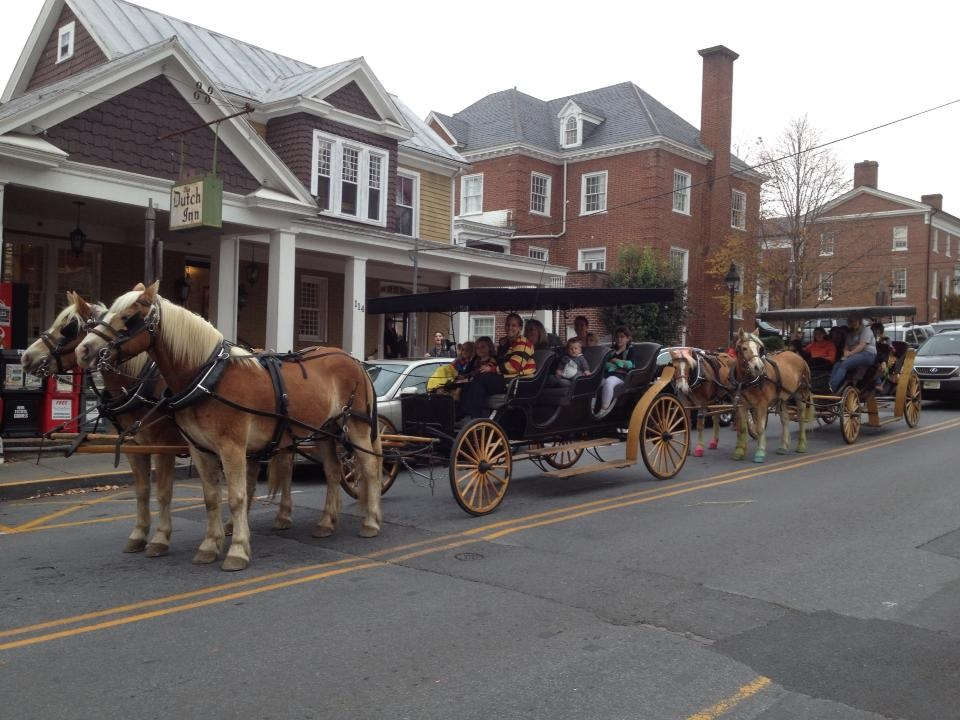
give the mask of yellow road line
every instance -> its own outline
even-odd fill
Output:
[[[12,487],[28,485],[36,485],[50,483],[68,482],[80,479],[103,477],[106,478],[121,475],[130,475],[130,470],[116,470],[57,477],[53,477],[30,480],[5,482],[0,483],[0,487]]]
[[[12,533],[14,532],[13,528],[9,527],[5,525],[0,525],[0,532],[7,533]]]
[[[744,700],[756,694],[771,684],[771,679],[761,676],[750,683],[743,686],[733,695],[718,702],[712,706],[688,717],[687,720],[714,720],[725,714]]]
[[[83,508],[89,507],[111,501],[120,493],[112,493],[104,497],[86,501],[64,509],[40,517],[14,527],[13,530],[15,533],[25,531],[41,525],[50,520],[67,515]]]
[[[24,529],[19,527],[13,531],[19,533],[38,532],[50,530],[76,527],[115,522],[127,519],[136,519],[136,514],[125,514],[100,518],[96,518],[59,523],[52,523]],[[171,514],[205,507],[202,503],[187,506],[171,508]],[[155,519],[158,515],[157,511],[151,512],[151,517]]]
[[[303,566],[253,578],[221,584],[177,595],[169,596],[0,632],[1,638],[131,611],[292,575],[334,565],[348,565],[340,569],[233,593],[186,605],[182,609],[207,606],[271,590],[373,567],[380,567],[478,542],[491,540],[530,528],[665,498],[793,469],[835,457],[840,457],[864,450],[862,445],[847,447],[814,456],[747,471],[739,471],[701,480],[675,484],[659,490],[651,490],[610,498],[605,501],[594,501],[512,520],[493,523],[461,533],[455,533],[382,550],[368,555],[317,565]],[[0,645],[0,650],[11,649],[156,617],[180,611],[181,606],[165,610],[142,613],[88,627],[82,627]],[[913,432],[871,442],[869,446],[881,446],[959,426],[959,419]],[[566,512],[565,516],[504,528],[507,523],[521,523],[550,514]],[[414,548],[419,550],[378,562],[367,561]],[[493,533],[489,530],[498,527],[502,528]],[[636,496],[653,492],[644,497]],[[699,486],[690,486],[699,481]]]

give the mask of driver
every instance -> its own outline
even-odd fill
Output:
[[[834,393],[838,391],[848,372],[858,367],[873,365],[876,359],[877,349],[874,335],[869,326],[863,324],[862,319],[857,316],[852,316],[847,319],[848,331],[846,335],[842,357],[834,366],[830,378],[830,390]]]

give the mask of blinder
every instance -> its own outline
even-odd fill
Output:
[[[124,355],[122,347],[145,331],[150,335],[150,343],[147,349],[151,349],[154,343],[156,331],[159,324],[159,305],[138,298],[135,304],[150,308],[145,316],[138,312],[128,317],[120,331],[116,330],[109,324],[99,319],[87,330],[107,342],[105,347],[101,348],[98,354],[97,370],[111,369],[110,360],[124,361],[131,358],[135,355]]]

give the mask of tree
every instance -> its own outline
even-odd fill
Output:
[[[782,307],[818,304],[821,299],[820,276],[826,266],[821,262],[821,234],[834,232],[822,223],[825,207],[848,188],[844,169],[830,149],[821,147],[821,135],[804,116],[792,120],[774,144],[770,146],[760,143],[758,170],[770,178],[763,186],[762,203],[763,227],[761,237],[765,258],[765,276],[770,284],[771,297]],[[834,263],[827,274],[830,278],[838,270]]]
[[[686,284],[681,280],[680,270],[671,266],[669,262],[649,247],[624,246],[620,251],[617,268],[609,277],[608,286],[622,288],[674,288],[676,297],[672,302],[662,305],[657,304],[633,305],[603,308],[600,313],[608,332],[612,334],[615,328],[622,325],[630,329],[634,338],[667,344],[674,344],[680,336],[687,315],[686,302]]]

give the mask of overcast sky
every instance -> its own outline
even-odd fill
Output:
[[[513,87],[544,100],[631,80],[698,128],[702,65],[697,49],[723,44],[740,54],[734,73],[733,143],[746,149],[759,137],[773,141],[792,118],[805,114],[826,140],[838,139],[960,98],[960,51],[955,40],[960,4],[949,2],[913,5],[902,1],[773,3],[663,2],[532,2],[493,0],[475,4],[370,0],[358,4],[272,0],[268,3],[237,0],[141,0],[144,6],[317,66],[363,55],[385,87],[423,117],[431,110],[452,114],[490,93]],[[939,110],[832,146],[852,178],[853,163],[866,159],[879,161],[879,189],[916,199],[927,193],[943,193],[945,210],[960,217],[960,174],[957,170],[960,121],[960,102]],[[4,1],[0,16],[0,73],[6,83],[43,4],[42,0]]]

